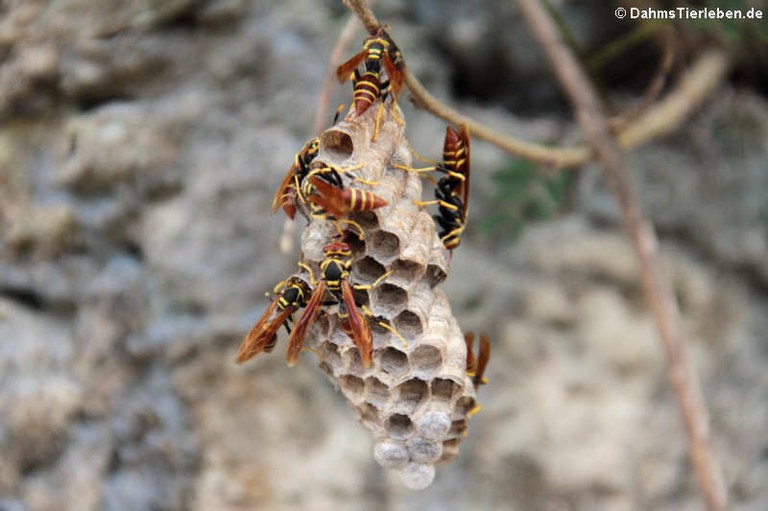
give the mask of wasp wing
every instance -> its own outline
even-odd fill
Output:
[[[367,368],[371,365],[372,359],[373,341],[370,326],[367,321],[360,313],[355,303],[353,291],[351,286],[348,281],[344,280],[341,285],[344,303],[348,313],[348,317],[349,325],[353,341],[359,350],[363,366]]]
[[[467,124],[462,124],[459,137],[462,143],[463,149],[463,154],[457,154],[457,171],[464,175],[464,178],[458,192],[461,195],[463,203],[463,216],[466,222],[467,215],[470,178],[470,136]]]
[[[308,302],[300,320],[295,324],[289,340],[289,344],[286,356],[287,363],[291,366],[294,365],[300,354],[304,344],[304,341],[307,331],[314,321],[320,309],[325,292],[326,286],[324,281],[321,281],[315,288]]]
[[[276,298],[267,308],[260,320],[256,323],[243,340],[237,354],[236,361],[239,365],[264,351],[276,333],[279,328],[288,317],[293,312],[293,308],[287,308],[273,317],[278,301]]]
[[[483,376],[490,357],[490,343],[487,334],[483,333],[480,335],[479,346],[479,350],[477,362],[477,369],[473,380],[476,385],[487,384],[488,380]]]
[[[293,216],[289,214],[289,211],[285,209],[291,199],[288,195],[290,194],[290,190],[293,184],[294,178],[294,166],[291,166],[279,186],[274,196],[272,204],[272,214],[276,213],[278,209],[282,206],[292,220]],[[294,216],[295,214],[295,208],[294,211]]]
[[[353,72],[354,72],[367,56],[367,50],[362,50],[337,68],[336,76],[340,83],[342,83],[350,79]]]

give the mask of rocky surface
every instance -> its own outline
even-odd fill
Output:
[[[327,57],[343,20],[338,5],[300,0],[275,4],[239,0],[126,2],[70,0],[51,3],[33,0],[0,6],[0,510],[469,509],[701,509],[655,331],[641,296],[633,257],[616,224],[616,209],[591,168],[579,177],[577,208],[565,218],[529,227],[517,246],[491,250],[471,224],[444,287],[464,331],[488,330],[494,343],[488,385],[478,391],[483,406],[457,459],[441,468],[431,488],[411,493],[374,462],[370,436],[306,353],[292,370],[280,355],[263,356],[243,368],[233,364],[238,343],[268,302],[262,294],[293,269],[298,255],[278,252],[283,220],[268,215],[272,193],[307,137]],[[633,154],[632,161],[648,209],[659,224],[666,262],[675,282],[711,412],[717,451],[723,462],[735,510],[759,510],[768,502],[765,423],[768,416],[766,258],[768,176],[765,98],[725,87],[679,132]],[[449,53],[495,17],[469,18],[440,44],[427,44],[460,10],[435,23],[404,1],[381,1],[380,11],[415,70],[444,98],[453,90],[450,71],[461,58]],[[455,103],[491,124],[532,139],[556,140],[574,129],[556,114],[522,122],[492,104],[471,105]],[[409,137],[418,151],[432,157],[439,155],[444,124],[407,107]],[[484,201],[491,172],[505,163],[503,154],[478,142],[473,146],[473,201]],[[584,15],[580,22],[589,28],[601,17]],[[349,101],[348,85],[334,99]]]

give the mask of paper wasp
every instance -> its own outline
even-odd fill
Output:
[[[313,176],[310,180],[313,188],[317,193],[312,194],[309,198],[310,202],[326,211],[336,218],[340,218],[345,216],[351,212],[357,212],[370,211],[388,205],[388,202],[374,193],[369,191],[353,188],[345,188],[334,185],[320,178],[320,176]]]
[[[488,380],[483,376],[490,357],[490,343],[487,334],[481,332],[478,344],[478,356],[475,358],[473,349],[474,339],[474,333],[466,333],[465,339],[467,350],[467,375],[470,376],[475,388],[483,384],[487,384]]]
[[[341,83],[354,76],[354,103],[357,116],[361,115],[380,97],[384,97],[390,89],[395,97],[399,94],[403,84],[405,63],[398,48],[384,28],[380,28],[375,34],[367,38],[363,45],[363,49],[337,69],[337,77]],[[381,83],[381,66],[382,62],[389,81]],[[362,73],[358,70],[359,64],[364,64]]]
[[[276,213],[279,208],[282,207],[287,216],[293,221],[297,208],[297,201],[302,204],[306,204],[306,198],[303,194],[302,189],[302,184],[306,178],[310,171],[310,166],[320,151],[320,141],[319,137],[315,137],[307,142],[299,152],[295,155],[293,163],[287,172],[276,192],[272,204],[272,214]],[[345,105],[341,104],[338,108],[334,117],[332,124],[335,125]]]
[[[424,206],[438,204],[438,214],[433,217],[440,227],[439,237],[445,248],[452,250],[459,246],[461,234],[465,228],[467,215],[470,171],[470,141],[468,127],[463,124],[459,132],[450,126],[447,127],[444,143],[443,160],[438,166],[421,169],[415,171],[436,171],[445,174],[437,183],[435,190],[435,200],[423,202],[415,201],[417,205]]]
[[[281,207],[290,219],[294,219],[297,207],[297,197],[300,202],[305,202],[305,198],[302,195],[301,186],[303,181],[309,172],[309,166],[317,155],[320,148],[320,141],[317,136],[306,143],[300,152],[295,155],[293,164],[289,169],[279,187],[273,199],[272,208],[273,214]]]
[[[309,284],[299,277],[293,276],[279,283],[274,290],[277,295],[268,307],[261,318],[244,338],[239,349],[236,359],[237,363],[242,363],[263,352],[271,352],[276,343],[278,330],[283,324],[290,333],[291,329],[288,324],[292,319],[292,315],[300,308],[306,304],[311,291]]]
[[[347,332],[358,349],[364,367],[370,367],[372,361],[373,345],[373,335],[368,321],[361,313],[354,296],[354,290],[367,290],[376,286],[392,272],[387,272],[370,285],[353,285],[348,281],[352,262],[352,254],[350,246],[345,241],[333,241],[323,248],[325,259],[320,263],[321,279],[316,280],[310,267],[303,263],[299,264],[309,272],[314,289],[301,318],[295,325],[289,343],[288,363],[292,365],[300,353],[305,335],[317,316],[327,290],[339,305],[339,316],[342,328]]]

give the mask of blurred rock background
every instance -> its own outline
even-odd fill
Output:
[[[11,1],[0,3],[0,510],[452,510],[475,509],[556,510],[701,509],[676,406],[668,386],[660,346],[639,286],[634,256],[622,235],[614,204],[595,165],[561,175],[539,170],[478,141],[474,144],[470,225],[445,286],[463,328],[492,334],[491,384],[479,391],[483,405],[455,462],[439,467],[435,484],[420,493],[405,490],[373,461],[372,440],[306,353],[295,369],[285,367],[282,340],[275,353],[238,368],[233,361],[238,342],[267,305],[264,292],[293,270],[298,254],[280,255],[277,246],[284,220],[268,215],[271,196],[301,145],[311,136],[317,95],[346,12],[336,1],[158,0],[123,2],[109,0]],[[676,24],[679,57],[671,82],[704,44],[730,44],[734,67],[728,81],[674,134],[636,151],[630,159],[648,212],[657,223],[711,411],[713,432],[735,510],[760,510],[768,507],[768,295],[768,119],[765,26],[691,23]],[[570,111],[513,3],[382,0],[376,6],[415,72],[435,94],[489,125],[527,139],[557,143],[579,141]],[[639,26],[614,19],[612,3],[553,1],[574,42],[591,60],[604,93],[619,112],[637,102],[655,69],[660,53],[652,35],[624,45],[619,57],[605,59],[605,48]],[[439,157],[445,123],[410,107],[403,95],[410,140],[421,154]],[[351,86],[337,87],[331,106],[351,99]],[[362,30],[346,54],[357,52]]]

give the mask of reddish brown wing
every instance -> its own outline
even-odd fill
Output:
[[[278,301],[276,298],[267,308],[265,312],[261,318],[248,333],[241,344],[235,361],[239,364],[244,362],[263,352],[279,328],[291,313],[294,309],[288,308],[273,318],[273,314],[277,306]]]
[[[355,303],[352,288],[348,281],[344,280],[341,285],[344,302],[348,313],[348,319],[353,341],[358,348],[364,368],[370,367],[372,360],[373,341],[370,326],[366,320],[360,314]]]
[[[303,313],[301,318],[295,325],[290,337],[286,357],[288,365],[294,365],[300,354],[304,344],[304,341],[307,331],[314,321],[320,308],[326,287],[325,282],[321,281],[315,288]]]
[[[490,357],[490,343],[487,334],[484,333],[480,335],[478,359],[477,360],[477,368],[474,380],[476,385],[478,385],[487,383],[487,379],[483,376]]]
[[[339,218],[345,216],[349,211],[349,205],[344,201],[343,190],[326,182],[315,175],[311,180],[313,187],[319,194],[314,194],[310,196],[309,200],[335,217]]]
[[[470,177],[470,136],[468,126],[462,123],[459,137],[463,147],[463,155],[457,155],[457,163],[462,162],[457,169],[460,172],[464,175],[464,180],[457,193],[462,197],[463,205],[463,217],[466,219],[468,204]]]
[[[281,206],[285,206],[287,200],[290,200],[285,196],[290,192],[290,188],[293,183],[294,177],[294,166],[291,166],[279,186],[273,199],[272,208],[272,214],[276,213]]]
[[[398,96],[402,88],[404,76],[403,72],[395,65],[388,53],[382,59],[390,81],[390,86],[395,97]]]
[[[341,84],[350,79],[352,73],[354,72],[367,56],[367,50],[362,50],[337,68],[337,78]]]
[[[467,353],[466,358],[466,371],[470,376],[474,376],[476,367],[476,362],[473,351],[474,337],[474,333],[465,333],[465,340]]]

